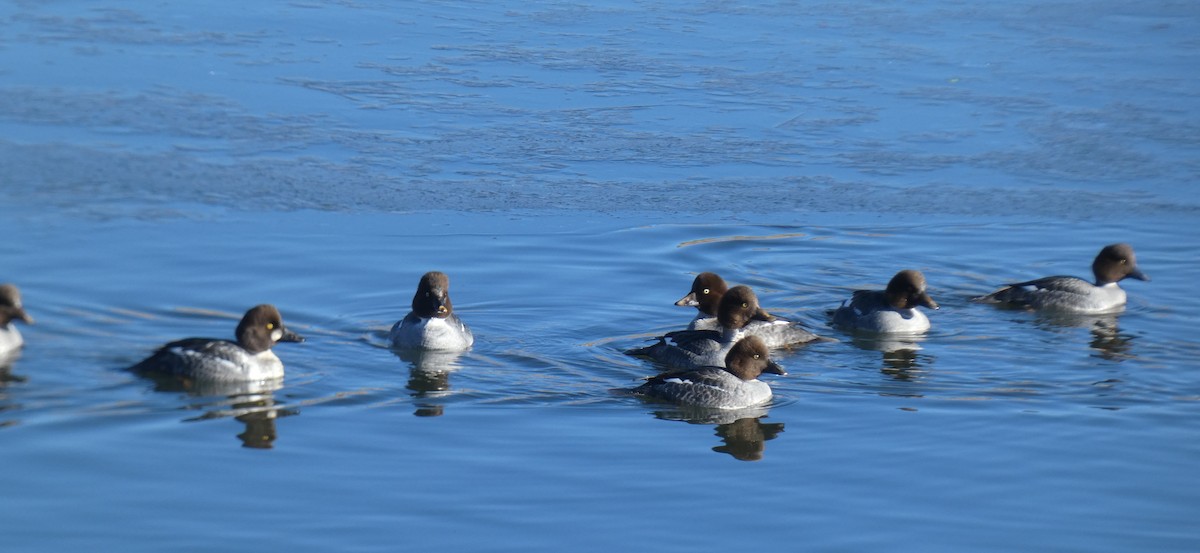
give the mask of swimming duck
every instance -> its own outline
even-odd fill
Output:
[[[884,290],[859,290],[854,292],[848,304],[844,302],[834,313],[833,324],[845,329],[878,333],[921,333],[930,329],[930,320],[917,307],[923,306],[936,310],[940,307],[927,293],[925,276],[917,270],[902,270],[893,277]]]
[[[672,371],[659,374],[633,390],[633,394],[678,403],[720,409],[739,409],[761,404],[770,400],[773,394],[770,386],[757,378],[764,372],[782,375],[787,375],[781,367],[769,358],[768,348],[758,336],[747,336],[736,343],[725,356],[723,367],[709,366],[680,371]]]
[[[687,330],[671,332],[659,338],[656,344],[627,351],[629,355],[648,357],[673,368],[688,369],[706,366],[722,366],[725,357],[734,344],[746,335],[758,336],[769,348],[773,342],[781,346],[801,344],[823,339],[795,323],[775,318],[762,310],[753,291],[748,286],[740,285],[729,289],[723,296],[718,307],[718,330]]]
[[[12,323],[16,319],[28,324],[33,324],[33,320],[23,308],[19,290],[14,284],[0,284],[0,355],[15,351],[23,346],[24,342],[22,335]]]
[[[470,329],[454,312],[448,292],[449,282],[448,276],[442,272],[432,271],[422,276],[412,302],[412,311],[392,327],[389,337],[393,347],[401,349],[414,349],[452,351],[464,350],[472,346],[474,338]]]
[[[1126,293],[1117,283],[1123,279],[1130,278],[1146,281],[1151,280],[1138,267],[1133,249],[1129,244],[1119,243],[1106,246],[1098,253],[1092,264],[1094,283],[1072,276],[1052,276],[1008,285],[990,294],[974,298],[977,302],[1000,304],[1039,310],[1075,313],[1103,313],[1122,307],[1126,302]]]
[[[271,349],[277,342],[303,342],[303,338],[285,327],[278,310],[273,305],[263,304],[252,308],[245,313],[235,330],[236,342],[222,339],[190,338],[165,344],[149,357],[130,368],[133,372],[165,374],[201,380],[224,381],[250,381],[276,379],[284,377],[284,365]]]

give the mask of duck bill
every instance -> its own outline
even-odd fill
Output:
[[[1144,273],[1136,267],[1134,267],[1128,276],[1128,277],[1144,281],[1150,281],[1151,279]]]
[[[16,318],[21,320],[26,324],[30,325],[34,324],[34,319],[30,316],[22,309],[18,309],[16,313]]]
[[[691,307],[698,307],[699,305],[695,292],[691,292],[676,302],[675,303],[676,306]]]
[[[926,293],[922,293],[916,298],[918,304],[932,309],[936,310],[940,309],[939,305]]]
[[[768,313],[764,309],[759,308],[750,319],[755,320],[770,322],[774,321],[776,318]]]
[[[284,328],[282,336],[277,340],[280,342],[292,342],[297,343],[306,341],[303,337],[294,332],[289,329]]]
[[[773,361],[768,361],[767,367],[765,368],[763,372],[784,376],[788,375],[782,366],[777,363]]]

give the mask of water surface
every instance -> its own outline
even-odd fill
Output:
[[[1197,180],[1197,10],[1186,3],[824,4],[476,4],[270,3],[259,6],[31,4],[0,5],[1,237],[0,281],[18,282],[37,325],[21,328],[29,344],[0,382],[1,483],[8,492],[0,523],[13,550],[376,550],[423,547],[465,550],[808,548],[820,550],[1191,551],[1200,546],[1196,342]],[[719,414],[644,402],[618,393],[658,369],[621,352],[687,323],[693,312],[671,305],[703,269],[755,288],[766,308],[839,340],[777,354],[790,376],[769,378],[777,398],[761,409]],[[288,378],[272,386],[181,388],[122,372],[164,342],[188,336],[230,337],[242,311],[268,301],[309,341],[278,346]],[[1130,241],[1152,282],[1130,282],[1128,308],[1108,317],[1047,317],[968,302],[1000,284],[1052,274],[1085,275],[1101,245]],[[918,340],[863,340],[828,327],[828,313],[857,288],[880,287],[900,268],[922,269],[939,304],[930,334]],[[420,274],[433,268],[451,274],[454,306],[475,331],[477,346],[460,356],[411,356],[386,349],[385,332],[406,310]]]

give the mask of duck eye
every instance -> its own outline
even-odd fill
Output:
[[[708,295],[710,292],[710,290],[706,288],[707,289],[703,289],[702,293],[705,295]]]
[[[266,326],[267,329],[270,330],[274,329],[274,323],[267,323]]]
[[[743,302],[742,305],[741,303],[742,308],[748,308],[748,303]]]
[[[759,359],[760,357],[760,355],[758,354],[754,354],[753,357],[755,359]]]

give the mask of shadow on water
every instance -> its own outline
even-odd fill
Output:
[[[440,416],[444,413],[445,405],[437,400],[450,394],[450,375],[461,367],[459,361],[464,352],[456,351],[437,351],[397,350],[393,349],[392,352],[401,360],[410,365],[410,373],[406,388],[411,391],[415,406],[414,416]]]
[[[719,437],[723,444],[712,448],[715,452],[727,454],[741,461],[758,461],[764,457],[766,442],[774,439],[784,430],[784,422],[762,422],[768,416],[768,409],[764,407],[728,410],[689,406],[673,406],[653,411],[656,418],[702,425],[715,425],[715,435]]]

